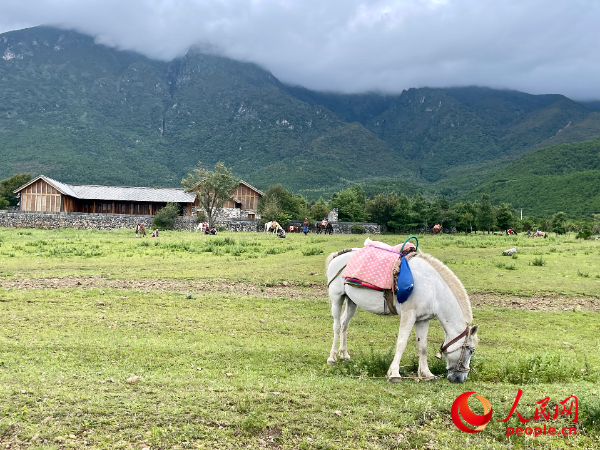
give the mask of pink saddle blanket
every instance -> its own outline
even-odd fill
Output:
[[[400,251],[403,244],[393,246],[377,241],[370,241],[366,246],[360,249],[352,255],[343,274],[343,278],[355,278],[383,289],[392,289],[393,281],[393,276],[392,272],[395,264],[400,257]],[[406,243],[404,250],[410,249],[414,250],[415,246],[411,243]]]

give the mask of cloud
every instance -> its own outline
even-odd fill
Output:
[[[225,56],[257,63],[271,71],[282,81],[314,89],[353,92],[372,90],[395,93],[411,87],[432,86],[480,85],[511,88],[533,93],[561,93],[576,98],[600,98],[600,86],[597,82],[600,71],[600,34],[596,31],[600,18],[600,3],[594,0],[478,0],[382,0],[376,1],[334,0],[109,0],[3,0],[0,31],[45,24],[71,28],[95,36],[98,42],[124,49],[136,50],[154,58],[168,60],[184,54],[192,44],[210,45]]]

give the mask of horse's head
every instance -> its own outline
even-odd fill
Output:
[[[443,351],[446,359],[446,368],[448,371],[447,379],[451,382],[456,383],[462,383],[466,381],[470,370],[470,361],[479,340],[477,336],[478,324],[468,328],[466,337],[449,346]]]

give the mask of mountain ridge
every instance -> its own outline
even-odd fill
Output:
[[[357,183],[386,186],[398,185],[458,198],[510,163],[543,146],[556,143],[581,141],[600,136],[600,113],[559,94],[541,96],[481,87],[441,88],[412,88],[395,95],[373,93],[357,94],[322,93],[285,85],[268,71],[252,63],[236,61],[193,48],[185,55],[170,62],[152,60],[138,53],[95,44],[92,37],[52,27],[38,27],[0,34],[0,127],[0,179],[20,171],[42,173],[66,182],[123,185],[178,186],[182,177],[200,161],[209,167],[220,159],[238,175],[262,190],[275,182],[313,199]]]

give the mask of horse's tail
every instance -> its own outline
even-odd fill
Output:
[[[333,259],[337,256],[339,252],[332,252],[334,253],[330,253],[326,259],[325,264],[325,269],[327,272],[328,267]]]
[[[346,248],[336,252],[330,253],[326,259],[325,264],[325,270],[327,271],[328,268],[332,260],[338,256],[342,255],[343,254],[357,250],[356,248]]]

